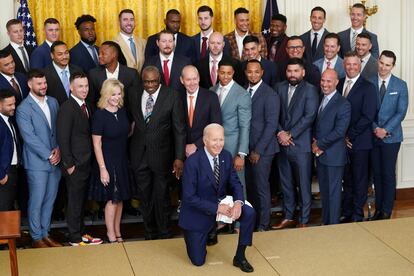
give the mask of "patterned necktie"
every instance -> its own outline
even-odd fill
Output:
[[[380,89],[379,93],[380,91],[380,100],[382,104],[382,102],[386,92],[385,80],[383,80],[381,85]]]
[[[352,81],[353,80],[347,80],[347,85],[344,92],[344,97],[347,98],[347,96],[348,96],[351,89]]]
[[[168,66],[169,59],[163,61],[163,70],[164,78],[166,86],[169,86],[170,84],[170,76]]]
[[[136,62],[137,59],[136,46],[132,37],[129,38],[131,52]]]
[[[253,88],[249,88],[248,91],[251,97],[253,96]]]
[[[327,63],[327,67],[325,68],[330,69],[331,63],[329,60]]]
[[[277,46],[278,42],[276,39],[275,41],[272,45],[270,51],[270,55],[269,59],[272,61],[275,61],[277,50]]]
[[[10,81],[13,88],[16,92],[17,93],[17,97],[16,97],[19,102],[23,99],[23,96],[19,87],[17,83],[14,78],[13,79],[12,77]]]
[[[201,58],[205,58],[207,51],[207,37],[202,37],[201,55]]]
[[[13,140],[16,148],[17,156],[17,163],[20,164],[21,156],[21,147],[19,142],[19,138],[17,136],[12,118],[10,117],[9,116],[8,120],[10,127],[12,131]]]
[[[99,61],[97,56],[96,54],[95,47],[92,45],[90,45],[88,46],[92,53],[92,57],[95,64],[98,65],[99,65]]]
[[[213,159],[214,165],[214,177],[217,185],[219,185],[220,179],[220,172],[218,160],[218,157],[214,157]]]
[[[193,100],[194,96],[189,96],[190,101],[189,110],[189,125],[191,129],[193,122],[194,109]]]
[[[68,75],[68,71],[66,70],[64,70],[61,72],[62,76],[62,83],[64,88],[66,92],[67,97],[69,97],[70,93],[70,87]]]
[[[81,109],[85,116],[89,118],[89,117],[86,104],[84,102],[81,106]]]
[[[313,38],[311,49],[312,53],[312,57],[314,57],[317,49],[317,43],[318,37],[317,39],[318,33],[315,32],[314,35],[314,40]]]
[[[28,59],[25,51],[23,46],[20,46],[18,47],[22,54],[24,67],[26,71],[30,71],[28,70],[30,69]]]
[[[216,84],[217,80],[217,70],[216,68],[217,64],[217,60],[215,59],[212,60],[213,64],[211,70],[211,75],[210,73],[212,85],[214,86]]]
[[[351,48],[353,52],[355,50],[356,40],[357,35],[358,35],[356,31],[353,31],[352,35],[351,44]]]
[[[150,120],[151,115],[153,110],[154,104],[154,98],[153,100],[152,95],[149,95],[146,102],[145,111],[144,120],[146,124],[148,124]]]
[[[288,96],[288,108],[290,104],[290,103],[296,88],[295,86],[289,85]]]

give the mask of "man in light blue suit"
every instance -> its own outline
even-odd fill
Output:
[[[218,73],[219,83],[211,89],[217,93],[219,98],[221,109],[223,126],[225,130],[225,142],[224,149],[230,152],[233,158],[234,167],[238,175],[243,186],[244,194],[246,194],[244,170],[245,162],[245,158],[249,152],[249,137],[251,114],[251,99],[249,93],[232,79],[235,72],[233,62],[228,59],[223,59],[219,62]]]
[[[312,198],[311,197],[311,150],[312,126],[317,113],[319,100],[317,88],[304,80],[305,72],[303,60],[298,58],[291,58],[288,62],[286,73],[287,80],[280,83],[276,86],[276,91],[279,95],[281,104],[281,110],[279,118],[279,125],[277,131],[277,136],[281,149],[278,160],[280,179],[284,200],[285,218],[278,224],[271,227],[274,229],[281,229],[296,226],[294,218],[297,205],[301,207],[299,219],[299,227],[306,227],[309,223]],[[297,185],[299,188],[299,196],[296,195]],[[297,202],[296,198],[301,201]]]
[[[339,81],[336,71],[332,69],[326,69],[322,75],[321,80],[321,90],[324,96],[319,107],[318,114],[313,131],[313,135],[312,152],[316,155],[317,171],[322,203],[322,223],[325,225],[339,223],[341,214],[341,202],[342,180],[344,169],[347,159],[345,138],[351,117],[351,105],[341,94],[337,92],[336,87]]]
[[[345,71],[343,65],[343,59],[339,57],[338,52],[339,54],[340,48],[340,41],[339,36],[335,33],[330,33],[326,35],[326,36],[323,42],[323,48],[324,54],[323,58],[319,59],[314,62],[314,65],[318,67],[319,71],[321,74],[327,69],[334,69],[337,73],[339,78],[345,77]]]
[[[48,234],[53,206],[58,188],[58,184],[61,176],[61,172],[58,166],[60,159],[60,152],[56,138],[56,122],[59,105],[56,99],[46,96],[47,86],[45,75],[39,69],[32,69],[28,75],[28,85],[30,89],[30,93],[22,102],[17,109],[16,118],[19,129],[24,142],[23,147],[23,164],[26,171],[29,190],[28,216],[29,222],[29,228],[33,241],[33,247],[37,248],[62,246],[50,238]]]
[[[33,68],[42,69],[51,64],[52,64],[51,51],[51,46],[53,42],[59,40],[60,29],[60,25],[58,20],[54,18],[47,18],[44,23],[44,31],[46,39],[42,44],[33,51],[30,60],[30,68],[35,69]]]
[[[370,79],[376,88],[378,98],[377,115],[372,127],[374,134],[374,147],[371,152],[372,167],[374,172],[375,198],[376,208],[375,214],[370,220],[389,219],[392,213],[395,195],[396,183],[395,167],[400,146],[403,139],[403,133],[401,124],[406,114],[408,106],[408,90],[406,82],[394,76],[391,72],[395,65],[396,57],[392,51],[386,50],[382,52],[378,62],[378,75]]]

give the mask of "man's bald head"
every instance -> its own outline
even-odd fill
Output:
[[[324,95],[329,95],[336,90],[336,87],[339,81],[337,72],[333,69],[326,69],[322,74],[320,83],[321,89]]]
[[[213,32],[210,36],[208,41],[210,53],[214,56],[216,56],[220,55],[223,51],[225,44],[224,40],[224,36],[219,32]]]
[[[199,88],[199,83],[200,79],[198,71],[193,65],[186,65],[182,70],[180,80],[183,85],[188,93],[191,94],[195,93]]]

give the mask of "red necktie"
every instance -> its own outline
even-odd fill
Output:
[[[201,58],[205,58],[207,51],[207,37],[202,37],[202,41],[201,54]]]
[[[90,118],[89,117],[86,105],[84,102],[81,106],[82,111],[86,116],[86,117]]]
[[[168,64],[169,60],[168,59],[163,61],[163,70],[164,78],[166,86],[169,86],[170,84],[170,77],[169,73]]]
[[[331,62],[329,60],[327,63],[327,69],[329,69],[331,65]]]

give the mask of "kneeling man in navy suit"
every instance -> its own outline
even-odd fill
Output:
[[[240,268],[243,272],[253,272],[253,268],[245,258],[245,248],[252,245],[252,238],[255,221],[255,212],[253,208],[244,204],[243,189],[233,165],[231,154],[223,149],[224,143],[224,128],[218,124],[211,124],[205,127],[203,134],[203,140],[205,147],[197,151],[187,159],[184,166],[182,203],[179,220],[179,226],[184,229],[184,236],[188,255],[192,263],[197,266],[203,265],[207,254],[206,247],[208,234],[213,227],[216,227],[216,218],[217,214],[222,214],[240,222],[240,231],[239,240],[235,257],[233,259],[233,265]],[[233,208],[219,202],[228,195],[232,195],[234,202]]]

